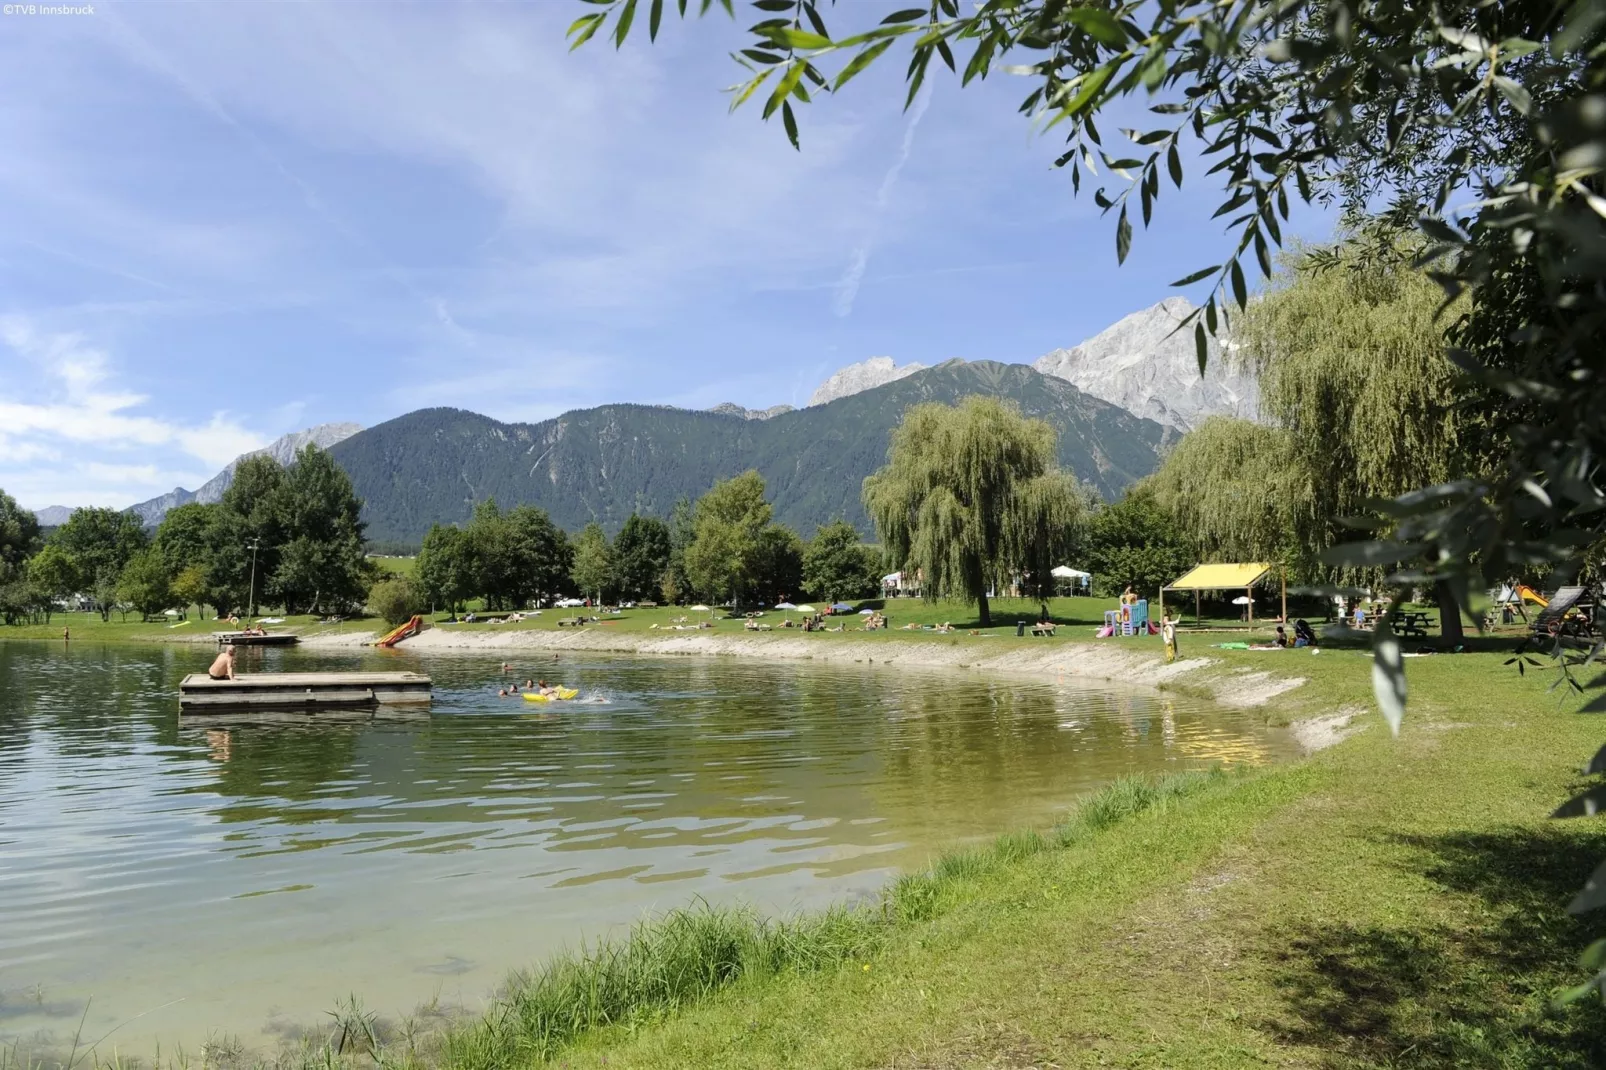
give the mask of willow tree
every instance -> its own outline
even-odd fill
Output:
[[[864,480],[863,502],[891,559],[920,574],[924,598],[957,597],[978,605],[981,625],[991,625],[987,591],[1019,576],[1035,594],[1047,591],[1057,554],[1067,546],[1081,515],[1083,499],[1074,477],[1057,469],[1055,431],[1044,421],[1023,417],[1015,407],[993,398],[967,397],[957,406],[926,404],[909,407],[892,437],[887,464]]]
[[[1404,258],[1367,243],[1365,237],[1336,247],[1310,249],[1291,259],[1267,293],[1235,321],[1239,356],[1259,372],[1262,415],[1283,433],[1280,457],[1290,498],[1288,522],[1305,550],[1313,553],[1357,536],[1342,521],[1372,512],[1375,502],[1470,475],[1475,462],[1463,439],[1462,422],[1469,386],[1446,356],[1445,327],[1455,313],[1444,314],[1444,294],[1438,284]],[[1459,610],[1447,586],[1436,586],[1445,638],[1460,638]]]
[[[1304,572],[1315,562],[1297,533],[1309,512],[1311,493],[1309,471],[1295,462],[1289,434],[1281,428],[1217,415],[1184,436],[1168,454],[1148,484],[1156,500],[1207,555],[1241,561],[1279,561]]]

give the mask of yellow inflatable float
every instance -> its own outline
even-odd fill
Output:
[[[551,695],[544,694],[533,691],[523,693],[523,697],[526,701],[535,702],[545,702],[575,699],[579,694],[578,689],[574,689],[562,687],[557,687]]]

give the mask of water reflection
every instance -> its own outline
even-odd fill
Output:
[[[436,701],[429,713],[271,718],[177,717],[176,681],[205,657],[203,649],[0,644],[0,1040],[40,1047],[69,1038],[90,997],[86,1035],[116,1027],[125,1051],[159,1039],[193,1043],[217,1027],[252,1041],[283,1022],[313,1020],[349,990],[392,1012],[437,994],[476,1002],[509,969],[577,939],[699,894],[784,910],[865,892],[942,845],[1024,824],[1046,824],[1079,794],[1124,772],[1270,761],[1290,748],[1250,715],[1208,709],[1166,696],[985,680],[969,674],[704,661],[572,659],[520,667],[519,675],[557,676],[606,702],[545,709],[498,697],[500,657],[439,659],[424,665],[399,655],[310,656],[292,651],[252,651],[253,669],[421,668],[436,677]]]

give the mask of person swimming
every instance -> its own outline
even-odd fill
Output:
[[[551,696],[557,694],[558,688],[549,684],[545,679],[539,680],[538,689],[540,694],[544,696]]]

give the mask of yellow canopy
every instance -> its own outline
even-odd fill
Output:
[[[1166,586],[1165,590],[1219,590],[1248,588],[1261,580],[1275,565],[1264,563],[1229,564],[1201,564],[1177,580]]]

